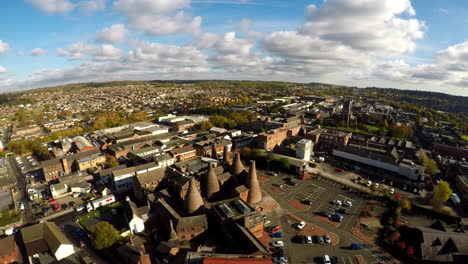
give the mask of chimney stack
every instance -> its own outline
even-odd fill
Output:
[[[223,162],[224,162],[228,164],[230,163],[230,153],[227,146],[224,146],[223,151]]]
[[[178,238],[177,234],[174,229],[173,225],[173,221],[171,219],[169,222],[170,227],[168,228],[170,229],[169,240],[167,241],[173,241],[178,240]]]
[[[197,187],[196,184],[197,181],[193,178],[190,178],[189,187],[184,199],[184,207],[187,214],[192,214],[198,210],[204,205],[203,200]]]
[[[211,198],[212,195],[220,191],[220,187],[218,179],[214,169],[215,165],[216,164],[210,162],[209,165],[208,172],[207,172],[204,180],[202,183],[202,196],[208,199]]]
[[[240,157],[240,153],[236,152],[235,154],[234,152],[234,160],[231,167],[231,172],[234,176],[238,176],[239,175],[244,171],[244,167],[241,161]]]
[[[250,160],[250,166],[248,179],[246,185],[249,190],[248,192],[247,203],[249,204],[253,204],[258,203],[262,200],[262,196],[260,187],[258,181],[256,171],[256,164],[254,160]]]

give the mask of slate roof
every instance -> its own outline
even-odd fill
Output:
[[[49,222],[44,222],[29,226],[21,229],[21,233],[24,245],[25,245],[27,255],[31,256],[38,253],[44,252],[49,250],[55,253],[59,247],[63,244],[72,244],[59,229],[55,223]]]

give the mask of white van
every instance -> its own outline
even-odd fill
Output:
[[[331,264],[331,261],[329,256],[328,255],[324,255],[323,258],[323,263],[326,264]]]

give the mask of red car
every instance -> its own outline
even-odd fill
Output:
[[[336,168],[335,171],[339,172],[343,172],[344,170],[340,168]]]
[[[298,174],[298,179],[304,180],[305,179],[305,175],[304,174],[300,174],[299,176]]]
[[[280,231],[281,229],[282,228],[278,225],[270,227],[269,231],[270,233],[274,233]]]
[[[61,207],[59,203],[55,203],[54,205],[53,203],[53,209],[54,211],[58,211],[62,208]]]
[[[56,201],[56,199],[54,198],[51,199],[47,202],[51,203]]]

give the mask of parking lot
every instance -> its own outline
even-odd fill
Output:
[[[311,215],[316,215],[323,211],[333,214],[340,209],[346,210],[346,213],[342,213],[343,219],[341,223],[336,223],[335,226],[350,231],[357,222],[360,212],[365,204],[360,192],[354,189],[350,189],[346,186],[325,178],[319,177],[312,180],[304,180],[294,179],[297,184],[295,187],[287,183],[289,181],[285,180],[290,176],[280,174],[266,183],[270,185],[277,184],[282,184],[281,191],[283,192],[281,199],[288,201],[295,200],[304,201],[308,201],[311,203],[310,208],[306,212]],[[352,207],[338,206],[331,203],[332,200],[348,201],[352,203]]]
[[[289,263],[322,263],[323,254],[336,257],[340,263],[358,263],[360,258],[368,263],[374,263],[389,258],[386,254],[352,235],[351,231],[359,221],[360,213],[365,207],[368,194],[322,177],[303,180],[297,179],[292,175],[281,173],[277,176],[266,176],[270,179],[262,182],[262,188],[279,203],[281,208],[267,214],[273,225],[280,225],[285,236],[281,239],[285,244],[285,254],[290,259]],[[289,212],[316,226],[339,236],[339,241],[338,245],[322,244],[299,244],[293,241],[299,231],[293,226],[298,222],[288,217]],[[325,210],[331,213],[334,213],[341,208],[346,209],[346,213],[342,213],[343,217],[342,222],[334,222],[324,217],[317,216],[318,213]],[[292,206],[291,200],[303,201],[307,200],[311,204],[303,211]],[[340,206],[331,204],[332,200],[348,201],[352,203],[351,207]],[[364,249],[358,250],[350,250],[349,246],[353,243],[363,244]],[[293,178],[293,184],[289,178]]]

